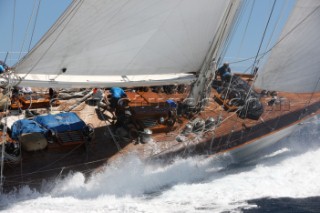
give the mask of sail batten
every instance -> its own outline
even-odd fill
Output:
[[[138,0],[89,0],[75,1],[72,4],[29,54],[24,57],[15,67],[16,73],[33,76],[37,74],[56,75],[85,75],[89,73],[91,76],[114,75],[146,75],[184,73],[199,71],[221,22],[221,18],[224,14],[231,0],[226,1],[222,0]],[[68,71],[64,73],[60,72],[64,67]]]
[[[320,22],[320,1],[316,0],[297,0],[295,7],[280,37],[279,43],[274,48],[263,70],[259,74],[255,84],[256,87],[263,89],[302,93],[307,92],[316,92],[320,91],[320,86],[319,82],[320,76],[320,61],[318,57],[320,54],[320,30],[319,26]]]

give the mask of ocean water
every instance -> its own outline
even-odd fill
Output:
[[[235,162],[229,154],[207,158],[199,156],[186,159],[177,159],[169,165],[149,164],[142,162],[134,155],[128,156],[108,166],[101,173],[96,174],[86,181],[82,173],[71,173],[67,178],[53,182],[45,183],[41,191],[32,190],[27,186],[17,191],[0,195],[0,210],[6,212],[91,212],[242,212],[320,212],[320,165],[320,119],[316,119],[306,125],[299,131],[246,162]]]

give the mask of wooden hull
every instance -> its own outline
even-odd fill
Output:
[[[69,147],[59,145],[59,143],[49,143],[45,150],[30,152],[23,151],[21,161],[14,164],[6,164],[4,170],[5,181],[4,188],[8,190],[24,185],[41,189],[42,180],[50,180],[63,177],[70,172],[79,171],[89,176],[93,172],[97,172],[114,160],[125,155],[135,153],[146,161],[158,159],[170,162],[177,157],[186,157],[194,155],[213,155],[219,153],[229,152],[236,160],[244,160],[269,146],[286,137],[300,127],[300,123],[320,114],[320,93],[314,94],[300,94],[280,93],[278,96],[286,99],[283,106],[279,105],[268,106],[269,97],[262,98],[265,111],[258,120],[244,119],[238,117],[237,113],[228,110],[212,98],[218,94],[213,89],[208,106],[199,114],[191,119],[182,116],[170,131],[163,127],[163,132],[152,134],[153,142],[143,144],[136,141],[120,139],[111,123],[113,122],[111,113],[107,111],[102,112],[93,105],[83,103],[73,109],[85,122],[93,124],[95,131],[94,137],[90,143],[80,143]],[[136,96],[131,94],[131,103],[141,107],[139,113],[146,115],[143,104],[153,107],[158,107],[154,97],[166,100],[174,97],[179,103],[183,98],[182,94],[159,94],[147,93],[148,98],[152,96],[152,101],[143,98],[143,92]],[[188,122],[200,119],[206,120],[208,117],[223,118],[223,121],[211,129],[207,129],[197,133],[193,132],[187,135],[182,135],[183,130]],[[76,100],[61,101],[60,106],[56,107],[55,111],[64,111],[74,104]],[[112,138],[111,131],[115,134]],[[181,140],[176,140],[178,135]],[[117,141],[113,140],[115,135]]]

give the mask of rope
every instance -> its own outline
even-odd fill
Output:
[[[32,18],[33,17],[35,12],[36,0],[34,0],[34,2],[32,12],[29,19],[26,30],[25,32],[23,41],[21,47],[18,58],[18,60],[20,60],[21,54],[22,53],[25,42],[26,41],[28,32]]]
[[[277,28],[280,22],[280,19],[281,21],[284,14],[284,7],[285,9],[288,3],[288,0],[286,0],[284,4],[282,4],[281,11],[279,14],[280,15],[276,18],[277,20],[277,21],[271,34],[268,44],[267,44],[265,52],[267,51],[271,43],[273,35],[274,35],[275,31]]]
[[[230,19],[229,14],[227,19],[225,22],[223,33],[224,34],[226,29],[228,26],[232,26],[229,34],[228,33],[225,39],[225,44],[223,48],[220,52],[220,54],[217,60],[216,64],[220,64],[221,59],[223,58],[231,42],[231,39],[234,35],[236,30],[235,29],[239,26],[240,20],[240,18],[243,14],[244,9],[243,5],[245,4],[242,4],[240,10],[235,12],[234,15],[239,15],[237,19],[232,18],[230,23]],[[230,4],[232,5],[228,13],[230,13],[233,8],[233,4],[235,3]],[[222,44],[222,42],[219,42],[218,46],[219,46],[218,50]]]
[[[0,188],[2,192],[3,186],[3,182],[4,178],[3,173],[4,167],[4,163],[5,147],[6,140],[7,126],[7,116],[5,116],[5,126],[4,124],[1,140],[2,138],[1,145],[2,146],[1,153],[1,163],[0,184]],[[6,101],[4,107],[4,111],[7,112],[8,108],[8,101]],[[11,89],[6,91],[8,95],[10,90],[11,92]],[[8,97],[10,98],[9,94]]]
[[[11,46],[10,48],[12,53],[13,49],[14,35],[15,28],[15,24],[16,10],[16,0],[14,0],[13,13],[12,29],[11,40]],[[12,60],[12,56],[10,54],[10,61]]]
[[[225,97],[228,97],[229,91],[230,93],[231,84],[233,77],[233,76],[232,74],[229,85],[228,86],[227,91],[225,95]],[[220,124],[224,122],[224,121],[232,116],[240,110],[242,110],[243,107],[239,107],[235,112],[235,113],[223,120]],[[222,117],[222,110],[219,115],[219,117]]]
[[[36,26],[39,12],[41,0],[39,0],[39,1],[36,14],[33,28],[31,36],[30,41],[28,48],[28,53],[30,50],[30,49],[32,42]]]
[[[244,33],[242,37],[238,51],[238,54],[237,55],[239,56],[240,51],[242,48],[244,42],[244,38],[245,38],[247,32],[248,26],[250,22],[253,11],[254,5],[255,5],[255,1],[253,1],[251,7],[248,19],[246,25]]]
[[[84,144],[79,144],[66,154],[60,158],[45,166],[41,168],[40,168],[34,172],[31,173],[36,173],[41,171],[43,169],[51,166],[52,165],[53,165],[58,162],[62,160],[68,156],[83,145]],[[63,168],[62,166],[61,168]]]
[[[320,8],[320,5],[317,7],[312,11],[303,19],[294,27],[277,42],[267,51],[263,53],[259,59],[260,60],[273,49],[287,37],[293,32],[302,24],[312,15]]]
[[[303,19],[294,27],[286,34],[281,38],[269,49],[263,53],[259,54],[259,59],[257,60],[260,60],[267,54],[271,51],[280,43],[294,31],[302,24],[312,15],[320,8],[320,5],[317,7],[312,11]],[[255,58],[254,56],[245,59],[232,62],[228,63],[230,64],[234,64],[243,62],[254,59]]]
[[[100,114],[100,117],[104,119],[102,120],[106,123],[106,127],[108,131],[112,138],[112,139],[114,142],[119,152],[121,149],[121,148],[117,140],[116,139],[116,138],[112,132],[109,126],[107,120],[106,122],[106,118],[105,120],[103,114],[100,110],[98,110]]]
[[[267,30],[273,13],[275,8],[276,0],[274,0],[270,14],[265,28],[264,31],[259,47],[257,53],[255,57],[254,64],[253,62],[252,68],[254,68],[258,60],[259,53],[261,49],[266,33]],[[247,116],[248,108],[249,104],[248,103],[253,99],[249,98],[251,93],[253,89],[254,82],[256,81],[257,77],[257,75],[255,75],[252,83],[246,96],[245,101],[245,106],[244,104],[245,108],[246,106],[245,117]]]
[[[57,35],[57,36],[49,46],[45,52],[42,55],[34,64],[29,70],[23,77],[24,78],[31,73],[32,69],[39,63],[49,50],[54,44],[64,30],[65,28],[72,19],[72,17],[77,13],[73,13],[73,9],[68,15],[72,14],[71,15],[70,19],[67,21],[65,25],[62,29]],[[42,43],[47,40],[47,39],[57,28],[49,30],[45,38],[44,37],[41,41],[37,46],[41,46]],[[79,0],[81,1],[75,1],[73,2],[78,4],[74,7],[75,12],[76,11],[79,9],[83,2],[83,0]],[[70,16],[65,16],[63,20],[67,19]],[[60,24],[64,21],[61,21],[59,25],[56,26],[60,26]]]
[[[274,0],[270,14],[265,28],[264,31],[259,47],[254,61],[253,66],[254,67],[256,66],[258,57],[263,43],[268,27],[271,19],[272,15],[273,14],[276,3],[276,0]],[[253,73],[253,70],[252,71]]]
[[[266,53],[270,52],[271,50],[281,42],[294,31],[303,23],[314,13],[320,8],[320,5],[317,7],[312,11],[294,27],[285,35],[277,42],[272,46],[273,47],[269,49]]]
[[[272,15],[273,14],[276,2],[276,0],[274,0],[270,14],[265,28],[264,31],[259,47],[257,53],[255,57],[254,64],[253,62],[252,69],[256,65],[259,54],[264,40]],[[248,110],[249,102],[253,100],[252,98],[249,98],[252,90],[253,84],[255,81],[257,76],[255,76],[252,84],[251,85],[249,90],[245,99],[245,103],[244,107],[246,107],[245,116],[246,117]],[[226,97],[230,89],[231,85],[231,83],[228,86],[227,92]],[[237,112],[243,109],[243,107],[239,107],[236,111]],[[227,119],[231,117],[230,115],[228,118],[224,119],[221,123],[225,122]],[[232,130],[229,134],[230,135],[232,134]],[[222,112],[220,112],[220,117],[222,114]],[[231,77],[231,81],[229,82],[232,82],[232,78]],[[252,7],[253,9],[253,6]],[[251,14],[250,15],[251,17]],[[249,20],[248,21],[249,23]]]

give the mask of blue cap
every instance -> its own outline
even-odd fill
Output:
[[[170,99],[169,98],[166,102],[170,107],[175,108],[177,107],[177,103]]]
[[[3,73],[5,70],[6,69],[2,66],[4,65],[0,65],[0,73]]]

